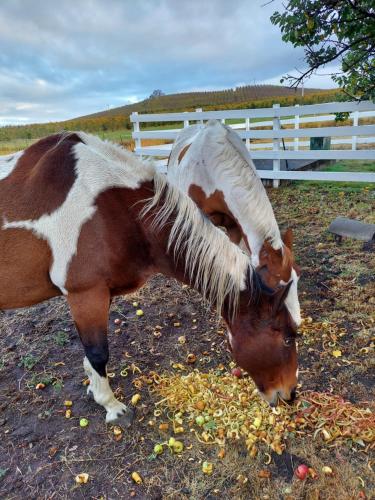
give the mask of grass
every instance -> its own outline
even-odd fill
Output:
[[[0,155],[6,155],[18,151],[25,149],[30,146],[30,145],[36,141],[36,139],[11,139],[13,140],[5,141],[0,141]]]
[[[66,332],[62,331],[59,331],[54,335],[53,339],[56,344],[61,347],[69,343],[69,337]]]
[[[124,128],[125,129],[121,129],[112,131],[99,131],[94,134],[98,136],[102,139],[105,140],[109,140],[115,142],[122,142],[126,140],[130,140],[131,138],[131,130]]]
[[[295,181],[298,188],[302,190],[310,190],[315,187],[321,186],[330,191],[341,193],[352,191],[370,190],[371,191],[375,190],[375,183],[353,182],[339,182],[317,181]],[[323,165],[317,170],[327,172],[366,172],[375,173],[375,161],[367,160],[343,160],[330,164]]]
[[[24,368],[28,370],[32,370],[37,363],[38,363],[39,359],[34,356],[35,355],[29,354],[24,356],[23,356],[20,361],[19,366],[23,366]]]

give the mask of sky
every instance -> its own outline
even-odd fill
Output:
[[[282,9],[282,0],[277,0],[267,4],[266,0],[0,0],[0,125],[56,121],[72,118],[139,101],[149,96],[155,88],[170,93],[200,90],[216,90],[250,84],[272,83],[277,85],[283,75],[304,67],[302,49],[296,49],[282,41],[279,28],[272,25],[269,19],[274,10]],[[334,88],[329,76],[314,76],[305,86],[318,88]]]

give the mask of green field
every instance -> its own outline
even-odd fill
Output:
[[[323,187],[329,191],[345,192],[350,191],[371,190],[371,191],[375,190],[375,183],[351,182],[337,182],[315,181],[294,181],[297,187],[302,190],[310,190],[310,189],[318,186]],[[375,161],[367,160],[341,160],[331,164],[327,163],[318,168],[318,170],[326,172],[368,172],[375,173]]]

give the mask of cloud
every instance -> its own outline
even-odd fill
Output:
[[[187,2],[172,0],[61,0],[57,3],[46,0],[1,0],[0,8],[0,124],[9,123],[58,120],[91,113],[147,97],[157,87],[167,93],[203,89],[217,89],[236,86],[237,82],[256,83],[273,80],[296,66],[303,66],[303,52],[281,42],[280,30],[269,22],[270,15],[281,6],[281,0],[262,7],[264,0],[205,0],[191,0]]]

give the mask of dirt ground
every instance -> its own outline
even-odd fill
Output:
[[[111,384],[117,396],[128,403],[136,392],[142,393],[133,426],[116,440],[111,426],[105,425],[104,410],[86,396],[82,363],[83,352],[64,298],[58,298],[28,309],[0,313],[0,499],[117,499],[121,498],[160,499],[335,499],[374,498],[374,455],[355,442],[331,448],[312,434],[306,437],[290,439],[282,456],[272,454],[271,463],[266,465],[263,451],[251,459],[242,441],[228,443],[225,457],[219,461],[216,448],[201,445],[187,433],[178,438],[184,442],[186,450],[180,456],[164,453],[156,458],[152,454],[154,444],[169,437],[153,424],[156,398],[145,386],[138,391],[131,382],[139,373],[121,376],[122,369],[132,363],[144,373],[174,371],[171,363],[186,364],[187,353],[195,353],[197,362],[187,370],[196,368],[204,372],[222,363],[227,367],[231,358],[226,349],[226,340],[215,316],[205,308],[198,294],[174,281],[157,275],[138,294],[117,299],[111,309],[109,331]],[[346,334],[327,343],[320,331],[299,343],[300,374],[302,389],[333,392],[355,403],[374,400],[374,320],[375,288],[373,279],[374,263],[374,248],[361,242],[345,240],[339,246],[327,231],[328,224],[338,214],[374,223],[374,192],[318,188],[303,189],[303,185],[291,185],[269,192],[281,228],[292,227],[295,235],[295,253],[304,273],[300,281],[300,298],[304,316],[310,316],[315,321],[328,321],[345,329]],[[294,467],[303,462],[315,468],[319,478],[300,481],[293,474]],[[205,459],[214,463],[214,472],[209,476],[202,474],[202,463]],[[87,484],[76,484],[75,475],[86,472],[89,476]],[[325,476],[319,472],[324,464],[333,468],[333,476]],[[136,317],[133,301],[137,301],[144,312],[144,317]],[[65,400],[72,401],[72,418],[66,418]],[[138,485],[130,478],[135,470],[142,476],[143,483]],[[266,469],[271,473],[269,478],[258,478],[259,471]],[[186,335],[186,344],[180,344],[177,340],[180,335]],[[79,420],[84,417],[90,423],[80,428]],[[335,358],[331,352],[341,350],[342,356]],[[46,384],[44,389],[35,389],[38,383]]]

